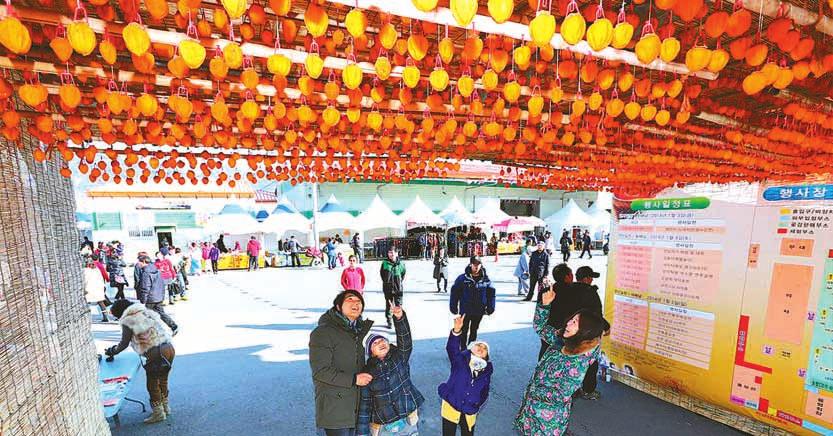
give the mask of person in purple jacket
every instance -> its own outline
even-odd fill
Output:
[[[218,262],[220,253],[220,249],[218,248],[216,244],[212,244],[209,253],[209,258],[211,263],[211,267],[214,274],[217,274],[218,270]]]
[[[475,341],[469,344],[468,349],[461,351],[462,332],[465,314],[455,318],[453,329],[449,336],[446,347],[451,366],[451,372],[447,381],[438,387],[438,393],[442,400],[441,408],[443,436],[455,436],[459,426],[462,436],[473,435],[476,423],[477,415],[488,399],[490,386],[491,376],[494,370],[493,366],[489,359],[489,345],[482,341]]]

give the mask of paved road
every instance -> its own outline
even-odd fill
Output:
[[[137,406],[128,403],[121,414],[122,427],[114,430],[114,435],[314,435],[314,408],[307,349],[309,332],[337,294],[339,271],[304,269],[268,269],[255,272],[223,272],[218,275],[192,278],[192,300],[169,307],[182,329],[176,340],[177,356],[169,385],[174,416],[164,423],[150,426],[142,424],[143,415]],[[531,327],[533,304],[519,302],[512,273],[518,256],[506,256],[496,264],[489,258],[484,264],[498,291],[496,314],[483,320],[481,338],[490,343],[495,366],[490,399],[478,420],[477,435],[513,435],[511,422],[534,367],[540,342]],[[615,382],[600,384],[601,400],[594,402],[576,401],[570,429],[577,435],[628,435],[663,434],[686,435],[737,434],[734,430]],[[446,295],[436,294],[429,261],[408,261],[404,307],[410,318],[416,346],[411,363],[415,384],[427,399],[421,415],[422,434],[440,435],[439,401],[435,388],[448,376],[448,362],[443,348],[451,324]],[[379,262],[369,262],[364,265],[369,281],[366,292],[367,308],[365,315],[376,321],[375,331],[384,332],[384,300],[378,275]],[[114,339],[118,325],[94,325],[100,351]],[[591,260],[573,259],[570,266],[591,265],[603,272],[607,258],[598,255]],[[142,372],[130,396],[148,401]],[[463,271],[466,259],[452,259],[450,267],[453,276]]]

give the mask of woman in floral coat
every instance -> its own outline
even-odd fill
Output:
[[[568,426],[573,393],[580,387],[587,369],[598,356],[598,347],[607,323],[600,315],[588,310],[580,310],[568,321],[565,329],[557,331],[547,323],[551,303],[555,295],[551,289],[542,295],[542,302],[537,306],[534,320],[535,328],[540,337],[551,345],[540,360],[533,376],[526,390],[522,404],[514,423],[520,434],[527,436],[559,436],[564,434]]]

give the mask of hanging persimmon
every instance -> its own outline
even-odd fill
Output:
[[[390,22],[386,22],[380,27],[378,35],[378,39],[381,45],[387,50],[392,49],[395,45],[398,38],[398,34],[394,26]]]
[[[597,12],[595,21],[591,24],[586,33],[586,39],[592,50],[596,51],[600,51],[607,47],[611,44],[613,36],[613,25],[610,20],[604,16],[604,12],[601,5],[599,5]]]
[[[618,117],[624,109],[624,102],[618,97],[618,93],[615,93],[611,99],[607,103],[605,107],[605,111],[607,115],[614,118]]]
[[[435,91],[443,91],[447,88],[449,81],[449,76],[447,71],[440,65],[433,70],[429,76],[429,82]]]
[[[671,62],[675,60],[678,55],[681,47],[680,42],[675,36],[669,36],[662,40],[659,57],[665,62]]]
[[[80,91],[77,86],[73,83],[70,82],[60,85],[59,90],[59,95],[61,103],[71,110],[75,109],[79,105],[81,101],[81,95]]]
[[[759,43],[746,50],[745,57],[746,62],[749,66],[756,67],[762,65],[766,59],[768,52],[768,46],[763,43]]]
[[[408,53],[412,58],[418,62],[425,58],[429,47],[429,41],[424,35],[420,34],[411,34],[407,39],[407,49]]]
[[[175,77],[181,79],[189,75],[189,69],[187,65],[181,56],[175,56],[168,61],[167,66],[170,73]]]
[[[476,35],[472,35],[466,39],[461,56],[465,64],[466,63],[470,63],[480,57],[483,49],[483,41]]]
[[[149,14],[153,20],[159,21],[166,17],[168,13],[168,4],[166,0],[145,0],[145,6]]]
[[[624,9],[621,10],[617,19],[617,23],[613,30],[613,36],[612,34],[611,44],[614,48],[619,49],[625,48],[630,42],[633,37],[634,31],[634,27],[629,21],[628,23]]]
[[[664,10],[669,10],[676,4],[677,0],[656,0],[655,5],[657,9]]]
[[[745,33],[750,28],[752,21],[751,13],[743,7],[743,0],[739,0],[735,2],[735,11],[730,15],[726,25],[726,34],[730,37],[735,38]]]
[[[325,10],[320,6],[314,2],[310,2],[310,3],[304,14],[304,23],[310,35],[315,38],[325,35],[328,26],[329,18]],[[245,0],[238,0],[245,2]]]
[[[243,16],[246,11],[247,7],[247,0],[221,0],[221,3],[227,14],[230,19],[237,19]],[[151,0],[154,1],[165,1],[163,0]]]
[[[815,42],[812,38],[808,37],[800,40],[792,51],[790,51],[790,58],[794,61],[799,61],[809,56],[813,51]]]
[[[223,56],[215,56],[210,60],[209,65],[209,70],[212,76],[216,80],[223,80],[226,78],[229,68],[224,59]]]
[[[635,52],[639,61],[644,64],[649,64],[655,60],[659,56],[661,49],[661,41],[657,35],[653,30],[653,28],[648,21],[643,28],[642,36],[635,46]]]
[[[269,5],[275,14],[279,16],[284,16],[288,14],[291,10],[292,0],[269,0]]]
[[[392,68],[391,64],[389,60],[386,56],[379,56],[376,60],[374,64],[374,68],[378,78],[381,80],[386,80],[390,75]]]
[[[525,44],[523,44],[513,50],[513,61],[516,66],[521,70],[525,70],[529,67],[531,59],[532,52],[529,46]]]
[[[632,121],[638,117],[640,113],[641,107],[638,102],[633,100],[624,105],[624,112],[627,118]]]
[[[529,30],[532,41],[537,47],[542,47],[548,45],[550,45],[556,29],[556,21],[554,16],[547,10],[542,10],[537,12],[535,17],[529,22]]]
[[[514,0],[488,0],[487,7],[489,14],[496,23],[505,23],[511,16],[514,9]]]
[[[691,48],[687,51],[685,58],[685,63],[690,72],[697,72],[706,68],[711,61],[712,51],[706,47],[697,45]]]
[[[27,53],[31,49],[32,41],[28,28],[22,24],[18,18],[8,13],[0,22],[0,43],[8,50],[18,55]],[[11,5],[6,8],[10,9]]]
[[[280,75],[284,77],[288,76],[291,69],[292,63],[290,59],[282,54],[276,53],[267,57],[267,68],[270,73]]]
[[[460,27],[468,27],[477,12],[478,6],[478,0],[450,0],[449,7],[455,20]]]
[[[25,83],[17,88],[17,94],[23,102],[32,107],[40,106],[40,104],[46,101],[46,99],[49,95],[49,91],[47,91],[46,87],[39,83]]]
[[[140,24],[135,22],[131,22],[122,29],[122,36],[128,50],[133,54],[137,56],[142,56],[150,49],[150,39],[145,28]]]
[[[204,46],[197,40],[193,38],[183,38],[178,45],[178,50],[180,55],[187,66],[192,69],[197,69],[202,65],[206,56],[206,51]],[[194,36],[196,36],[196,28],[194,28]]]
[[[724,11],[718,10],[709,15],[705,22],[705,33],[711,38],[718,38],[724,33],[728,25],[729,19],[729,14]]]
[[[259,77],[257,71],[253,68],[245,68],[240,77],[242,83],[246,89],[251,90],[256,90],[257,86],[259,83]]]
[[[707,68],[710,72],[717,73],[723,70],[728,63],[730,58],[730,54],[725,50],[719,47],[712,51],[710,59]]]
[[[348,31],[353,38],[357,38],[365,34],[367,26],[367,19],[361,9],[357,8],[353,8],[345,17],[345,25]]]
[[[360,67],[354,62],[349,62],[347,66],[342,70],[342,80],[344,84],[348,89],[353,90],[357,89],[361,85],[363,77],[363,73]]]
[[[142,115],[149,117],[153,115],[157,112],[158,106],[158,102],[157,98],[153,95],[146,93],[142,93],[137,99],[136,103],[139,110]]]
[[[402,78],[405,85],[410,88],[415,88],[419,82],[421,73],[417,67],[410,63],[405,66],[402,73]]]
[[[263,26],[266,22],[266,15],[263,6],[257,3],[253,3],[248,10],[248,15],[252,25]]]
[[[324,66],[324,62],[321,58],[318,53],[309,53],[305,60],[305,67],[308,75],[314,79],[317,79],[321,75]]]
[[[678,0],[674,2],[672,9],[675,14],[684,22],[689,22],[695,19],[704,7],[704,0]]]
[[[66,38],[62,37],[55,37],[50,41],[49,45],[55,54],[62,63],[66,63],[70,58],[73,52],[73,49],[69,42]]]
[[[224,46],[222,50],[224,60],[226,65],[230,68],[235,69],[240,67],[243,63],[243,56],[242,51],[240,45],[232,41]]]
[[[260,112],[260,107],[257,102],[251,99],[247,99],[240,105],[240,112],[243,117],[249,120],[254,120],[259,118]]]

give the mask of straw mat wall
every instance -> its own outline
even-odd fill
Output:
[[[78,255],[79,235],[75,227],[73,194],[70,181],[61,176],[58,156],[42,164],[33,162],[30,146],[20,150],[14,145],[0,141],[0,436],[42,435],[110,435],[102,413],[97,382],[98,366],[90,328],[90,318],[83,294],[82,273]],[[20,142],[31,144],[28,136]]]

